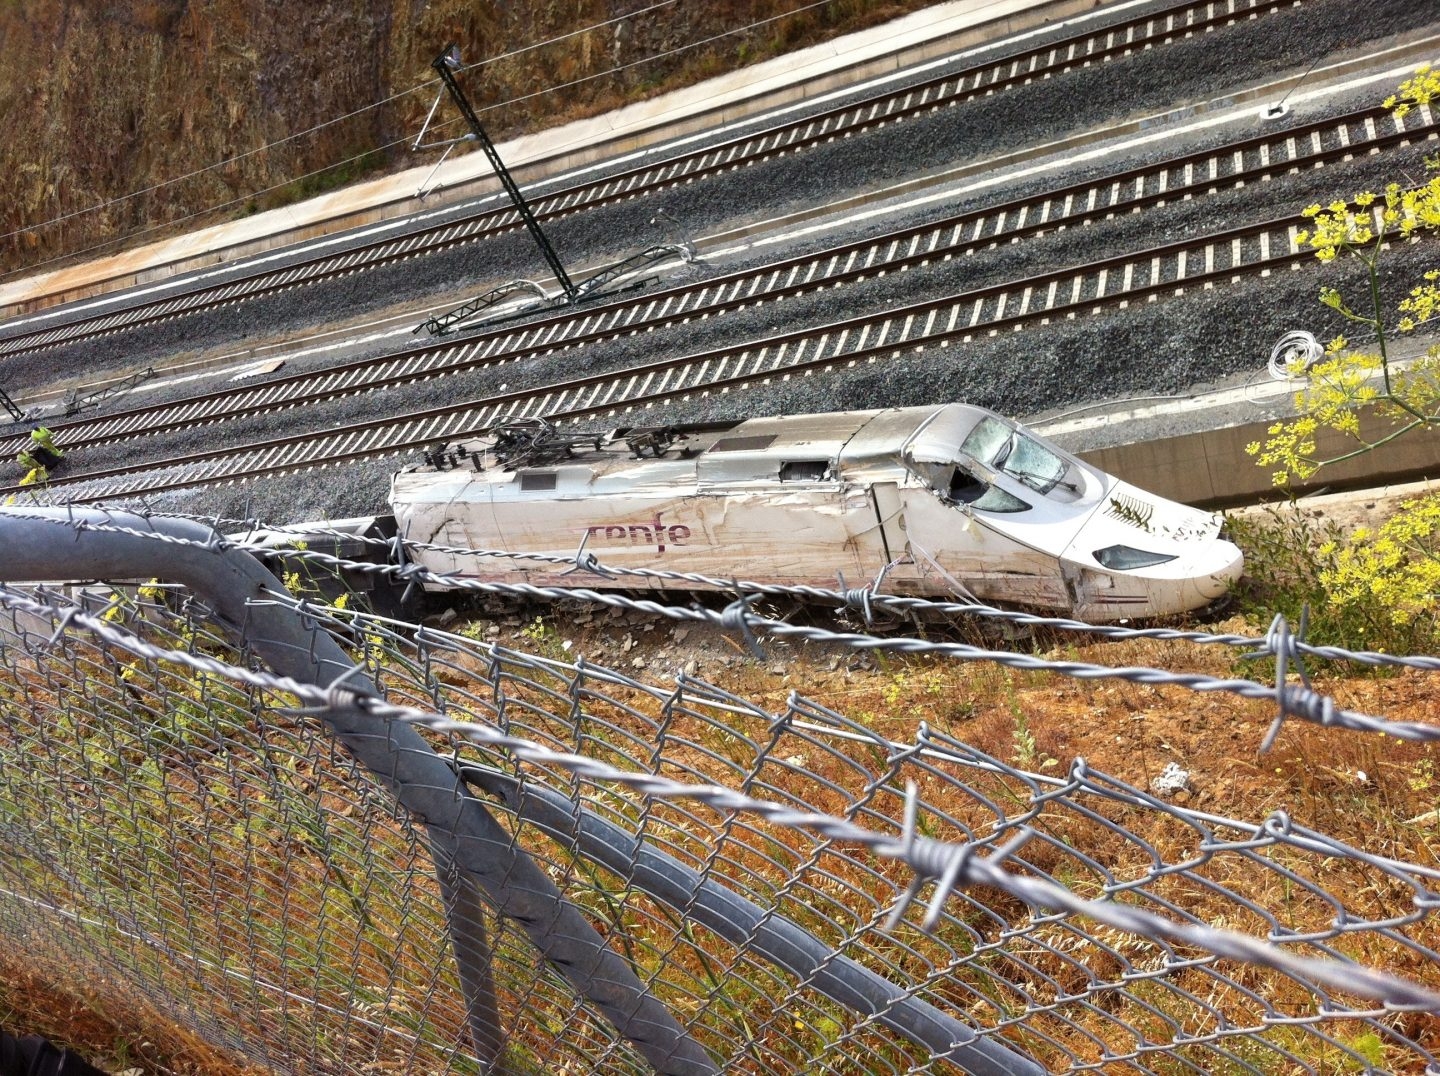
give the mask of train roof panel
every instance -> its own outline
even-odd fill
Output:
[[[827,471],[834,469],[847,443],[878,411],[828,413],[787,418],[768,417],[748,419],[718,434],[700,453],[696,462],[697,479],[702,486],[784,480],[782,468],[787,463],[824,464]]]
[[[483,470],[462,466],[441,472],[430,466],[413,469],[396,481],[412,497],[429,484],[422,500],[485,499],[555,491],[557,495],[603,495],[693,484],[703,487],[809,480],[861,479],[866,473],[895,466],[903,450],[953,460],[957,445],[985,412],[963,404],[849,411],[800,416],[751,418],[724,427],[684,432],[682,439],[658,456],[636,456],[623,439],[577,444],[568,456],[537,458],[500,467],[488,459]],[[553,485],[535,485],[545,479]]]
[[[878,464],[892,463],[897,460],[903,447],[939,413],[958,405],[900,408],[865,413],[871,416],[849,441],[844,450],[846,470]]]
[[[880,412],[871,410],[839,412],[801,416],[799,420],[774,417],[748,419],[719,437],[709,452],[726,452],[735,442],[743,441],[773,456],[837,459],[847,442]]]
[[[916,429],[914,433],[905,443],[906,454],[919,463],[954,462],[965,439],[983,418],[991,417],[1003,422],[1003,418],[974,407],[961,404],[950,404],[936,409]]]

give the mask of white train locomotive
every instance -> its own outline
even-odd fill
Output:
[[[602,563],[627,568],[665,569],[747,581],[835,587],[839,575],[852,582],[883,576],[886,593],[955,596],[1061,613],[1092,622],[1163,616],[1204,607],[1223,595],[1242,570],[1242,553],[1220,535],[1221,517],[1156,497],[1094,468],[1012,421],[976,406],[947,405],[752,419],[727,424],[623,429],[604,436],[575,437],[537,422],[508,425],[480,442],[430,451],[424,464],[401,471],[392,479],[391,502],[399,532],[410,540],[431,545],[573,555],[582,539]],[[566,574],[566,565],[419,550],[412,559],[437,572],[493,582],[636,588],[635,578]]]

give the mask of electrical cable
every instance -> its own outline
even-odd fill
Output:
[[[217,170],[325,129],[434,86],[437,80],[432,79],[353,111],[216,163],[120,196],[31,225],[0,234],[0,242],[22,235],[34,233],[75,218],[91,214]],[[596,73],[476,109],[481,113],[522,103],[648,64],[752,30],[832,2],[828,0],[813,0],[794,9]],[[467,65],[462,70],[467,71],[510,58],[675,4],[679,0],[658,0],[644,8]],[[405,144],[407,138],[371,148],[362,153],[303,175],[149,228],[126,234],[125,239],[227,207],[361,158],[367,154]],[[106,243],[26,266],[27,272],[56,260],[103,249]],[[456,121],[451,120],[437,125],[438,130]],[[4,274],[1,279],[15,274]]]
[[[1298,373],[1305,373],[1325,354],[1325,350],[1312,333],[1304,330],[1292,330],[1281,336],[1272,349],[1268,362],[1268,369],[1271,378],[1278,381],[1288,381]]]

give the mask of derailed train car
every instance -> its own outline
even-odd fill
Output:
[[[956,596],[1059,613],[1094,622],[1164,616],[1201,608],[1221,597],[1242,572],[1242,553],[1222,536],[1220,517],[1149,494],[1079,460],[1017,423],[976,406],[947,405],[751,419],[729,424],[617,430],[606,436],[577,438],[536,423],[504,427],[482,442],[433,449],[424,464],[401,471],[392,479],[391,502],[399,534],[426,545],[573,555],[582,539],[602,563],[625,568],[660,569],[747,581],[824,586],[884,577],[884,591],[901,595]],[[412,558],[436,572],[485,581],[635,589],[635,577],[566,573],[566,566],[421,549]],[[695,589],[693,582],[660,580],[644,585]]]

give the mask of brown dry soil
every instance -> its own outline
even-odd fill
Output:
[[[1269,753],[1260,754],[1261,741],[1275,716],[1274,705],[1225,693],[1138,684],[1119,679],[1080,680],[1049,673],[1006,669],[989,662],[917,656],[762,638],[763,659],[752,656],[742,641],[716,628],[644,620],[630,615],[565,611],[539,629],[515,615],[491,621],[481,636],[506,646],[563,657],[579,655],[653,683],[684,671],[780,712],[792,690],[861,722],[891,740],[911,741],[921,721],[1017,766],[1017,721],[1022,719],[1035,741],[1032,769],[1061,774],[1077,756],[1094,768],[1145,788],[1172,760],[1191,773],[1191,788],[1175,795],[1174,803],[1254,821],[1281,807],[1297,821],[1366,844],[1372,831],[1335,809],[1337,790],[1359,792],[1391,819],[1413,820],[1422,839],[1440,819],[1423,817],[1436,806],[1435,790],[1411,787],[1439,751],[1392,738],[1287,723]],[[1233,647],[1147,639],[1112,642],[1085,635],[1054,634],[1008,643],[948,633],[934,637],[1018,651],[1054,660],[1120,667],[1135,666],[1273,683],[1273,661],[1246,659]],[[1440,714],[1440,678],[1415,669],[1363,674],[1335,665],[1311,670],[1312,686],[1344,708],[1400,721],[1434,721]],[[1195,630],[1260,637],[1267,627],[1236,615],[1217,622],[1185,625]],[[1385,853],[1434,864],[1418,845],[1414,850],[1390,849]]]
[[[761,636],[758,659],[740,639],[713,627],[588,607],[557,607],[495,613],[471,622],[466,631],[481,640],[566,660],[580,655],[648,682],[662,682],[684,671],[779,713],[793,691],[856,720],[893,741],[911,741],[921,721],[1016,767],[1060,777],[1078,756],[1091,769],[1146,789],[1171,762],[1188,772],[1188,787],[1164,797],[1189,809],[1256,822],[1281,809],[1297,822],[1369,852],[1437,869],[1440,859],[1440,747],[1287,722],[1266,754],[1259,747],[1276,714],[1273,705],[1227,693],[1008,669],[992,662],[916,656]],[[69,1045],[115,1074],[251,1073],[144,1007],[120,1007],[102,983],[91,983],[78,996],[0,954],[0,1025]],[[1146,639],[1112,642],[1084,634],[1050,633],[1008,642],[952,630],[932,637],[1074,662],[1113,667],[1140,667],[1273,682],[1273,662],[1245,658],[1233,647]],[[1415,670],[1368,672],[1337,664],[1313,664],[1311,684],[1341,707],[1398,721],[1435,722],[1440,716],[1440,677]],[[1413,489],[1307,501],[1306,514],[1342,525],[1373,524]],[[1260,637],[1267,618],[1233,614],[1222,620],[1182,625],[1197,630]],[[1278,892],[1245,894],[1262,906],[1281,907],[1287,897]],[[1416,1032],[1440,1050],[1440,1026]],[[1349,894],[1359,914],[1364,914],[1364,894]],[[466,622],[450,618],[443,626],[454,631]],[[1164,852],[1159,833],[1145,836]]]

